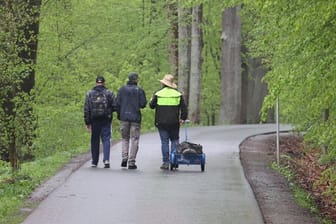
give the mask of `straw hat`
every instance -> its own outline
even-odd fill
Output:
[[[164,85],[175,89],[177,88],[177,85],[173,82],[174,78],[174,76],[170,74],[166,74],[163,78],[162,80],[158,80]]]

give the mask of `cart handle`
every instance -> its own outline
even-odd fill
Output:
[[[188,128],[187,123],[190,123],[190,120],[185,120],[184,123],[185,137],[185,141],[188,141],[188,135],[187,126]]]

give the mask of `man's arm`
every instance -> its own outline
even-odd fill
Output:
[[[116,112],[117,110],[117,100],[113,92],[111,90],[110,92],[110,102],[111,112]]]
[[[91,118],[90,103],[90,93],[89,91],[86,95],[85,99],[84,108],[84,121],[87,126],[91,124],[91,120],[90,116]]]
[[[184,100],[183,96],[181,96],[180,104],[180,108],[181,112],[180,119],[184,121],[185,120],[187,119],[188,115],[188,111],[187,106]]]
[[[156,108],[157,104],[157,97],[154,93],[149,103],[150,108],[152,109]]]
[[[145,93],[143,89],[141,89],[140,94],[140,108],[145,108],[146,107],[147,101]]]

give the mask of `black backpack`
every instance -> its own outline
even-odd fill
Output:
[[[176,150],[178,154],[203,154],[202,145],[185,141],[178,145]]]
[[[103,90],[103,91],[92,90],[90,98],[91,100],[91,117],[94,118],[101,118],[108,117],[108,95],[107,91]]]

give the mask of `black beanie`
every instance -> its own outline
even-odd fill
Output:
[[[105,83],[105,80],[103,76],[98,76],[96,79],[96,83]]]
[[[138,81],[139,76],[136,72],[133,72],[129,73],[128,77],[129,81],[136,82]]]

